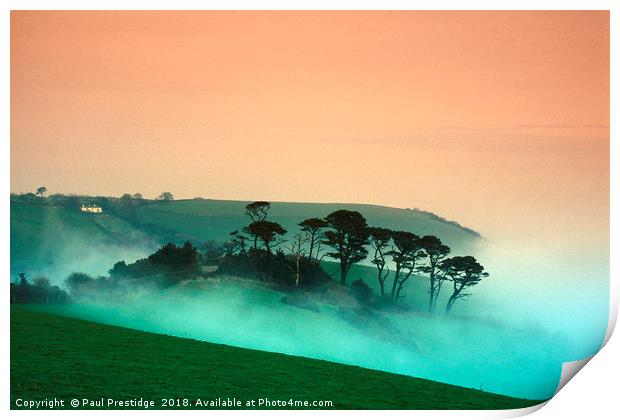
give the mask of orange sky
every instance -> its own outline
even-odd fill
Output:
[[[596,227],[604,239],[608,221],[609,189],[609,12],[12,12],[11,21],[11,190],[20,193],[44,184],[51,191],[114,195],[138,191],[151,197],[167,189],[179,197],[370,203],[427,209],[487,233],[535,231],[544,234],[577,229],[579,235]]]

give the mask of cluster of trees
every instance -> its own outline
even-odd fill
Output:
[[[287,231],[281,224],[267,219],[271,204],[265,201],[257,201],[246,205],[245,214],[248,218],[248,225],[239,230],[230,233],[231,239],[223,243],[224,256],[219,263],[218,273],[256,277],[265,281],[297,287],[312,287],[323,284],[330,280],[330,276],[323,270],[316,260],[306,257],[306,240],[305,236],[298,234],[291,240],[283,238]],[[317,240],[310,234],[314,245]],[[315,253],[311,243],[310,253]],[[284,251],[289,250],[289,255]]]
[[[109,276],[91,276],[85,273],[77,272],[73,273],[66,278],[65,284],[71,296],[82,298],[96,298],[106,293],[121,293],[129,288],[140,286],[163,288],[173,286],[184,280],[202,277],[201,266],[203,259],[197,248],[189,242],[185,242],[182,246],[178,246],[173,243],[166,243],[155,252],[147,257],[130,264],[120,261],[116,263],[108,272]]]
[[[262,252],[268,261],[277,247],[279,253],[286,249],[295,262],[294,283],[296,287],[305,282],[310,282],[317,271],[308,270],[312,267],[319,267],[322,259],[327,256],[339,262],[339,276],[341,285],[347,285],[347,278],[351,267],[369,257],[376,268],[380,297],[395,303],[404,296],[403,291],[408,282],[416,276],[424,275],[428,277],[428,311],[435,311],[443,284],[448,281],[452,285],[446,305],[446,312],[450,312],[455,303],[470,295],[470,289],[489,275],[473,256],[449,256],[451,249],[434,235],[419,236],[411,232],[369,226],[365,218],[358,211],[337,210],[322,218],[310,218],[299,223],[300,232],[287,241],[283,236],[288,232],[279,223],[268,220],[270,202],[258,201],[246,205],[245,212],[249,219],[249,224],[240,230],[231,233],[232,239],[223,244],[227,256],[246,256]],[[358,294],[367,298],[370,289],[356,281],[353,286]]]
[[[56,202],[63,204],[70,199],[70,203],[78,206],[82,203],[79,195],[66,195],[58,193],[47,197],[48,189],[44,186],[40,186],[36,188],[35,193],[28,193],[18,195],[23,199],[42,198],[49,198]],[[141,193],[124,193],[119,199],[126,203],[129,201],[136,201],[140,202],[146,200]],[[170,192],[163,192],[156,197],[156,200],[163,201],[174,201],[174,195]],[[96,200],[104,199],[109,200],[109,197],[95,197]]]
[[[291,275],[295,266],[293,258],[279,249],[268,258],[265,250],[249,250],[246,255],[224,256],[225,248],[220,244],[212,241],[202,244],[201,249],[196,248],[191,242],[187,241],[181,246],[171,243],[167,243],[147,257],[130,264],[123,261],[117,262],[108,272],[109,276],[91,276],[85,273],[76,272],[67,277],[65,284],[73,298],[97,298],[107,294],[117,294],[136,287],[165,288],[176,285],[183,281],[198,279],[220,274],[229,274],[261,279],[267,282],[290,286]],[[327,282],[330,278],[328,274],[321,271],[321,273],[313,273],[314,278]],[[219,268],[215,271],[210,270],[215,264]]]
[[[127,264],[123,261],[117,262],[109,272],[112,282],[124,278],[139,279],[156,278],[162,287],[168,287],[190,278],[195,278],[201,275],[201,256],[197,248],[190,242],[186,241],[181,247],[171,242],[164,245],[155,252],[146,258],[137,261],[131,264]]]
[[[35,278],[29,283],[25,273],[20,273],[19,278],[15,283],[11,282],[10,287],[10,303],[17,303],[40,304],[62,304],[70,302],[68,293],[57,286],[52,286],[50,281],[46,277],[40,276]]]
[[[177,239],[174,232],[156,232],[161,237],[168,237],[169,242],[149,257],[128,265],[121,260],[110,271],[110,277],[93,278],[79,273],[66,280],[71,293],[87,288],[107,287],[122,279],[158,278],[162,286],[170,286],[182,280],[204,275],[201,270],[201,264],[218,265],[217,273],[255,277],[262,280],[296,287],[308,287],[326,283],[331,277],[322,269],[321,262],[326,256],[339,262],[339,282],[345,287],[352,266],[367,259],[375,266],[379,298],[384,302],[395,303],[402,299],[407,285],[412,279],[426,276],[428,280],[428,311],[435,311],[441,292],[450,284],[445,310],[449,313],[456,302],[469,296],[472,288],[488,275],[481,264],[472,256],[450,256],[451,249],[434,235],[420,236],[412,232],[369,226],[363,215],[356,211],[338,210],[325,216],[306,219],[299,223],[299,232],[290,238],[286,238],[287,230],[279,223],[269,219],[271,203],[264,201],[254,201],[244,208],[249,223],[240,229],[230,233],[230,239],[221,244],[211,241],[202,245],[202,253],[189,242],[180,247],[172,243]],[[125,194],[116,200],[97,196],[98,204],[111,213],[116,214],[143,229],[150,230],[137,217],[136,207],[145,201],[140,193]],[[360,279],[350,283],[351,292],[361,301],[367,302],[371,299],[372,289]],[[79,197],[58,195],[44,200],[57,200],[63,204],[79,206]],[[47,192],[46,187],[39,187],[33,197],[41,201]],[[157,199],[171,202],[174,198],[170,192],[163,192]]]

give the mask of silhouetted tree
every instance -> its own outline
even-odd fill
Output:
[[[413,233],[404,231],[392,231],[393,248],[389,252],[396,266],[390,296],[395,303],[398,300],[402,290],[416,268],[416,261],[420,258],[427,256],[422,250],[422,245],[419,237]]]
[[[122,260],[115,263],[112,269],[108,270],[109,275],[115,277],[122,277],[127,275],[130,271],[128,267],[128,266],[124,260]]]
[[[342,285],[346,285],[346,277],[351,266],[355,263],[363,260],[367,256],[368,251],[365,247],[368,243],[368,238],[369,234],[366,220],[358,211],[338,210],[326,216],[325,221],[327,222],[329,230],[325,231],[325,240],[322,242],[336,250],[326,255],[340,261],[340,281]]]
[[[270,203],[265,201],[257,201],[250,203],[245,206],[245,214],[250,218],[250,222],[258,222],[266,220],[266,218],[270,209]],[[252,234],[246,227],[245,232],[252,235],[254,240],[253,243],[253,249],[256,250],[257,248],[258,236]]]
[[[385,295],[385,284],[390,272],[389,268],[386,268],[386,256],[388,255],[390,244],[392,237],[392,231],[388,229],[376,227],[371,227],[369,231],[370,235],[370,244],[374,252],[372,263],[377,267],[377,277],[380,287],[380,293],[383,298]]]
[[[229,249],[232,253],[233,256],[238,248],[240,255],[245,255],[246,253],[245,243],[247,240],[249,238],[238,231],[234,231],[230,233],[232,237],[231,243]]]
[[[455,256],[457,257],[448,258],[441,262],[440,267],[443,276],[453,283],[453,291],[447,303],[446,310],[449,314],[455,302],[459,299],[463,299],[471,294],[465,292],[465,290],[479,283],[483,278],[488,277],[488,273],[484,271],[484,267],[476,261],[475,257],[469,256]]]
[[[33,279],[32,283],[34,286],[46,289],[50,287],[51,287],[51,283],[49,279],[46,277],[42,276],[38,276]]]
[[[272,243],[277,239],[278,235],[284,235],[287,231],[278,223],[264,220],[253,222],[247,226],[247,232],[256,238],[260,239],[263,243],[268,255],[271,254]]]
[[[256,201],[246,205],[245,210],[245,214],[250,218],[251,222],[263,221],[266,220],[268,213],[270,209],[270,203],[265,201]]]
[[[97,279],[93,284],[100,289],[111,289],[121,281],[131,279],[133,284],[140,284],[158,287],[169,287],[185,280],[202,277],[201,260],[198,250],[188,241],[181,246],[168,242],[146,258],[127,264],[123,261],[118,261],[109,272],[110,278],[105,281]]]
[[[361,279],[356,280],[351,283],[350,289],[352,294],[357,299],[359,303],[363,305],[367,305],[370,301],[372,297],[372,289]]]
[[[165,266],[172,270],[190,270],[198,265],[198,250],[187,240],[181,248],[170,242],[159,249],[153,254],[148,257],[148,259],[151,263]]]
[[[305,247],[310,239],[310,235],[306,234],[299,233],[295,235],[293,239],[289,241],[288,249],[291,253],[294,259],[295,263],[295,287],[299,286],[301,275],[301,261],[306,251]]]
[[[200,244],[200,249],[206,259],[214,259],[220,257],[225,254],[225,250],[223,244],[214,240],[208,240]]]
[[[45,186],[41,186],[36,189],[36,195],[39,195],[40,197],[44,197],[44,196],[47,192],[47,188]]]
[[[24,273],[21,273],[19,283],[10,283],[10,303],[43,304],[63,304],[69,302],[69,298],[68,294],[57,286],[52,286],[50,280],[43,276],[39,276],[33,279],[31,283],[28,282]]]
[[[311,218],[303,221],[299,224],[301,231],[307,233],[309,241],[309,249],[308,258],[312,260],[315,250],[317,250],[317,260],[318,258],[318,249],[323,238],[323,229],[327,227],[328,225],[326,221],[318,218]]]
[[[173,201],[174,199],[174,197],[172,193],[168,192],[163,192],[158,196],[158,200],[165,201]]]
[[[233,239],[228,241],[225,241],[223,244],[224,252],[225,256],[226,256],[230,257],[235,255],[237,248],[237,246]]]
[[[69,291],[72,296],[76,296],[84,293],[85,290],[90,288],[94,282],[95,279],[87,274],[85,273],[75,272],[70,274],[65,281],[65,283]]]
[[[27,286],[28,284],[27,278],[25,273],[19,273],[19,284]]]
[[[428,264],[422,267],[421,270],[429,275],[429,295],[428,310],[429,312],[435,309],[437,299],[439,295],[444,278],[438,275],[439,267],[441,263],[447,256],[450,252],[450,248],[447,245],[443,244],[441,240],[435,236],[427,235],[422,238],[421,241],[422,246],[428,257]]]

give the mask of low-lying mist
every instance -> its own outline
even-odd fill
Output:
[[[406,298],[415,310],[407,311],[374,310],[364,315],[341,303],[329,304],[311,293],[304,293],[310,304],[306,309],[281,302],[284,294],[257,282],[224,277],[196,280],[161,290],[125,290],[122,299],[101,297],[50,310],[94,321],[205,341],[321,359],[439,381],[517,397],[540,399],[552,396],[558,384],[562,363],[590,356],[601,347],[607,325],[609,297],[609,251],[584,253],[576,247],[536,249],[506,241],[481,240],[477,249],[471,251],[491,275],[473,288],[467,300],[457,302],[450,317],[442,313],[450,283],[445,284],[436,315],[429,315],[419,302],[425,300],[426,285],[418,278],[406,287]],[[29,271],[30,276],[43,273],[58,285],[72,272],[80,271],[93,275],[103,275],[119,260],[130,262],[148,255],[155,247],[139,238],[121,243],[98,242],[67,230],[61,239],[47,234],[48,242],[41,244],[40,260],[30,262],[39,271]]]
[[[40,275],[47,277],[53,284],[61,286],[67,276],[74,272],[86,272],[93,276],[106,275],[109,269],[120,260],[133,261],[148,255],[157,248],[158,243],[139,231],[128,229],[121,231],[108,230],[100,218],[97,224],[79,224],[72,220],[65,220],[53,209],[44,213],[42,220],[28,220],[27,226],[20,229],[11,227],[11,262],[10,275],[13,280],[23,271],[30,279]]]
[[[452,316],[429,315],[424,312],[379,312],[361,317],[352,309],[317,301],[315,311],[292,306],[281,301],[283,294],[255,282],[231,278],[212,278],[207,280],[198,280],[163,290],[144,290],[127,292],[123,299],[100,299],[74,304],[60,310],[65,314],[95,321],[153,332],[255,349],[309,357],[424,378],[517,397],[540,399],[552,396],[558,383],[562,362],[585,356],[583,348],[594,348],[601,343],[597,340],[584,347],[571,332],[552,327],[553,322],[563,323],[564,319],[548,320],[544,316],[558,316],[552,309],[545,314],[517,308],[520,304],[508,305],[512,301],[522,299],[521,308],[534,307],[534,303],[527,301],[526,294],[503,293],[504,280],[490,281],[488,290],[476,290],[470,301],[461,303]]]

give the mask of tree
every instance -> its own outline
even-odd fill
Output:
[[[245,241],[249,238],[238,231],[234,231],[229,234],[233,237],[228,247],[228,251],[230,251],[229,255],[233,255],[238,248],[241,255],[246,255]]]
[[[325,240],[322,242],[335,250],[326,255],[340,261],[340,281],[342,285],[346,285],[346,277],[351,266],[355,263],[363,260],[367,256],[368,250],[364,247],[369,244],[368,239],[369,234],[366,220],[358,211],[338,210],[325,217],[329,229],[325,233]]]
[[[309,240],[309,236],[306,232],[306,234],[297,233],[294,237],[289,243],[288,248],[295,260],[295,287],[299,286],[301,275],[301,261],[306,251],[305,245]]]
[[[303,221],[299,224],[301,231],[305,232],[308,236],[309,246],[308,259],[312,260],[314,254],[314,250],[317,249],[317,260],[318,258],[318,251],[321,242],[323,238],[323,234],[322,230],[328,226],[327,221],[317,218],[311,218]]]
[[[422,245],[419,236],[413,233],[404,231],[392,231],[393,248],[389,252],[396,266],[390,296],[395,303],[398,300],[402,290],[416,268],[416,260],[427,255],[422,251]]]
[[[284,235],[287,231],[278,223],[264,220],[253,222],[247,226],[247,232],[254,236],[255,238],[260,239],[263,243],[268,255],[271,255],[271,248],[273,247],[272,243],[277,239],[278,235]]]
[[[225,249],[222,243],[214,240],[208,240],[199,245],[199,250],[203,253],[204,257],[210,260],[218,258],[225,254]]]
[[[32,281],[32,294],[37,297],[35,299],[41,303],[49,304],[52,297],[50,293],[51,283],[49,279],[43,276],[37,276]]]
[[[44,196],[47,192],[47,188],[45,186],[41,186],[36,189],[36,195],[39,195],[40,197],[44,197]]]
[[[475,257],[469,256],[456,256],[445,260],[441,262],[440,267],[443,276],[453,283],[453,291],[447,303],[446,310],[449,314],[455,302],[459,299],[463,299],[471,294],[465,292],[465,290],[479,283],[483,278],[488,277],[488,273],[484,271],[484,267],[476,261]]]
[[[38,276],[34,278],[32,282],[34,286],[39,287],[45,289],[47,289],[51,287],[51,283],[49,279],[46,277],[42,276]]]
[[[370,301],[372,297],[372,289],[361,279],[356,280],[351,283],[350,290],[353,295],[358,301],[362,305],[367,305]]]
[[[266,218],[270,209],[270,203],[265,201],[256,201],[251,203],[250,203],[245,206],[245,213],[250,219],[251,223],[256,222],[260,222],[266,220]],[[256,250],[257,246],[258,236],[254,235],[254,244],[253,249]],[[245,232],[250,233],[246,227]]]
[[[450,253],[450,249],[447,245],[443,244],[441,240],[435,236],[427,235],[422,238],[421,241],[422,246],[428,257],[428,264],[420,269],[429,275],[429,295],[428,310],[429,312],[434,310],[436,306],[436,302],[439,295],[444,278],[438,275],[439,267],[441,263],[446,257]]]
[[[128,266],[124,260],[123,260],[116,262],[112,268],[112,269],[108,270],[108,274],[112,277],[122,277],[130,273]]]
[[[187,271],[197,268],[199,256],[198,251],[192,244],[190,241],[186,241],[182,247],[178,247],[173,243],[169,242],[147,258],[152,263],[166,267],[172,271],[178,271],[182,270]]]
[[[377,267],[377,277],[380,287],[381,298],[385,296],[385,284],[390,272],[389,268],[386,268],[386,255],[388,255],[388,251],[392,237],[392,231],[388,229],[376,227],[371,227],[369,231],[370,235],[370,244],[374,252],[372,263]]]
[[[75,296],[82,294],[88,288],[93,284],[95,279],[87,274],[85,273],[75,272],[69,275],[65,281],[65,283],[69,291],[70,295]]]
[[[223,243],[224,252],[226,257],[234,256],[237,248],[237,244],[232,240],[228,240]]]
[[[15,283],[11,282],[10,287],[10,303],[43,304],[63,304],[68,302],[69,298],[66,292],[62,290],[57,286],[52,286],[48,278],[41,276],[35,277],[30,284],[27,280],[24,273],[20,273],[20,283]]]
[[[174,197],[172,193],[168,192],[163,192],[158,196],[158,200],[165,201],[173,201],[174,199]]]
[[[28,284],[27,278],[25,273],[19,273],[19,284],[23,286],[27,286]]]
[[[249,217],[252,222],[263,221],[265,220],[267,216],[270,209],[270,203],[265,201],[256,201],[246,205],[245,210],[245,214]]]

